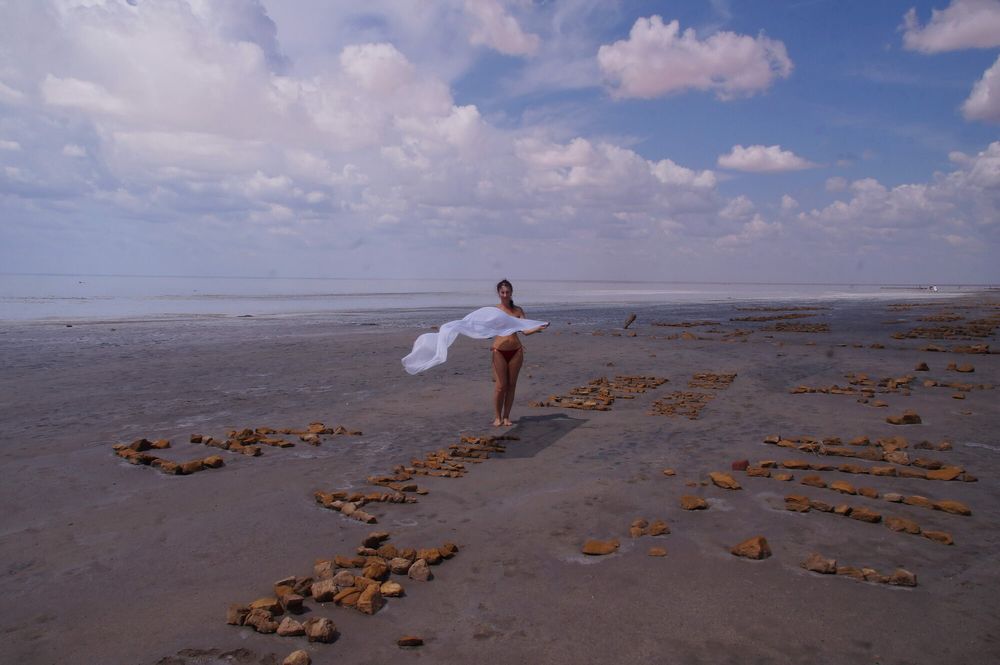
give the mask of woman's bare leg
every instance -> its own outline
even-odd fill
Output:
[[[508,364],[503,355],[493,349],[491,352],[494,377],[494,400],[495,418],[492,426],[497,427],[501,426],[503,418],[502,413],[508,388]]]
[[[507,388],[504,396],[502,425],[509,426],[513,424],[509,417],[511,411],[515,393],[517,380],[523,361],[524,355],[522,346],[507,364]]]

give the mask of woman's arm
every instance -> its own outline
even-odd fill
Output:
[[[537,333],[543,331],[550,324],[546,323],[543,325],[523,332],[521,333],[525,335],[529,335]],[[518,307],[517,310],[518,318],[526,318],[525,314],[522,308]]]

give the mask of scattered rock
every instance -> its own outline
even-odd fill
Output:
[[[262,597],[252,602],[249,607],[251,611],[255,609],[262,609],[273,615],[279,615],[283,613],[282,607],[277,598],[273,597]]]
[[[717,486],[724,489],[735,490],[742,489],[740,485],[730,474],[721,472],[710,472],[709,476],[712,482]]]
[[[738,471],[745,471],[749,466],[749,460],[743,459],[731,463],[731,470]]]
[[[237,604],[231,604],[227,609],[226,622],[230,625],[244,625],[246,619],[250,612],[250,608]]]
[[[836,561],[833,559],[828,559],[814,552],[807,560],[802,563],[802,567],[813,572],[824,574],[835,574],[837,570]]]
[[[908,505],[911,505],[929,509],[933,509],[934,505],[932,501],[925,497],[917,495],[913,495],[904,497],[902,502]]]
[[[959,515],[968,516],[972,514],[971,509],[961,502],[953,500],[941,500],[933,503],[933,509]]]
[[[915,366],[914,371],[929,371],[929,367],[926,362],[920,362]]]
[[[212,455],[201,460],[203,466],[210,468],[219,468],[224,466],[224,461],[222,457],[218,455]]]
[[[949,533],[941,531],[923,530],[922,535],[931,540],[946,545],[953,545],[954,541]]]
[[[400,557],[396,557],[389,561],[389,567],[392,573],[397,574],[406,574],[413,563],[408,559]]]
[[[962,467],[951,466],[947,466],[940,469],[928,471],[926,475],[927,478],[933,480],[942,480],[947,481],[954,480],[960,476],[963,472]]]
[[[365,614],[372,615],[378,612],[384,606],[385,602],[380,591],[380,585],[374,584],[365,588],[361,593],[356,606],[358,610]]]
[[[318,602],[328,602],[334,599],[339,590],[339,586],[333,578],[324,578],[313,583],[311,587],[311,596]]]
[[[388,581],[381,584],[379,591],[383,597],[399,597],[404,595],[404,589],[401,584],[393,581]]]
[[[790,511],[808,513],[812,506],[808,497],[801,495],[787,495],[785,498],[785,509]]]
[[[867,498],[874,499],[879,499],[879,493],[876,488],[866,487],[862,487],[857,490],[858,494]]]
[[[407,647],[417,647],[421,646],[425,643],[422,638],[415,636],[402,636],[397,641],[397,645],[402,648]]]
[[[591,539],[586,541],[582,548],[582,554],[597,556],[610,554],[614,552],[619,548],[620,544],[618,540],[614,539],[606,541],[595,540]]]
[[[671,477],[676,475],[676,473],[674,469],[670,468],[665,468],[662,472],[664,476]]]
[[[829,488],[842,493],[852,495],[856,495],[857,493],[856,489],[849,483],[845,481],[835,481],[829,484]]]
[[[759,560],[770,557],[772,553],[768,543],[763,536],[755,536],[735,546],[730,550],[733,555],[741,557]]]
[[[277,631],[279,624],[273,618],[270,612],[264,609],[256,608],[258,609],[251,609],[245,620],[244,625],[251,626],[258,632],[264,634],[271,634]]]
[[[915,574],[902,568],[898,568],[888,577],[888,584],[896,586],[908,586],[913,587],[917,586],[917,578]]]
[[[665,535],[670,533],[670,527],[662,520],[656,520],[650,524],[648,528],[648,535],[653,536]]]
[[[903,495],[896,493],[887,493],[883,495],[883,499],[887,501],[895,503],[899,503],[903,501]]]
[[[827,487],[827,483],[818,475],[811,475],[803,477],[800,481],[800,485],[801,484],[812,487],[823,488]]]
[[[900,425],[921,424],[922,421],[920,417],[916,412],[911,411],[907,411],[902,414],[895,416],[888,416],[886,420],[889,424]]]
[[[703,498],[691,495],[684,495],[681,497],[680,504],[681,508],[685,510],[700,510],[708,508],[708,504]]]
[[[906,518],[894,517],[887,517],[885,520],[885,524],[890,530],[898,532],[903,532],[916,535],[921,533],[921,527],[915,522]]]
[[[786,482],[794,480],[794,475],[787,473],[774,473],[771,477],[777,480]]]
[[[666,549],[661,547],[650,547],[647,553],[648,556],[657,557],[666,557],[667,553]]]
[[[877,523],[881,521],[882,517],[878,512],[865,507],[853,507],[848,516],[856,520],[872,523]]]
[[[296,650],[291,653],[282,661],[282,665],[311,665],[311,659],[308,653],[303,650]]]

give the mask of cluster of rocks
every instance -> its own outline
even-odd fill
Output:
[[[276,633],[281,636],[307,636],[310,642],[332,642],[339,636],[335,624],[329,618],[315,617],[299,623],[292,615],[302,614],[307,597],[320,604],[331,602],[340,607],[350,607],[364,614],[373,615],[385,606],[387,598],[397,598],[406,595],[403,586],[392,579],[392,575],[406,576],[411,580],[423,582],[433,579],[431,568],[456,555],[459,547],[450,542],[436,548],[399,548],[387,542],[391,534],[384,532],[374,532],[365,537],[355,556],[338,555],[331,559],[320,559],[315,562],[312,577],[290,576],[273,583],[273,596],[260,598],[247,605],[233,604],[227,609],[226,622],[231,625],[250,627],[261,633]],[[400,646],[418,646],[414,642]]]
[[[820,489],[828,489],[848,495],[858,495],[871,499],[883,499],[888,502],[904,504],[964,516],[970,516],[973,511],[965,504],[955,500],[939,500],[935,501],[919,495],[906,496],[898,493],[890,493],[880,494],[877,489],[870,487],[856,487],[850,483],[842,480],[833,481],[829,483],[817,475],[810,475],[802,478],[799,484]]]
[[[975,344],[973,345],[956,346],[949,349],[936,345],[928,345],[921,348],[922,351],[933,352],[946,352],[968,354],[991,354],[990,347],[988,344]]]
[[[974,366],[970,364],[957,365],[957,363],[949,363],[946,368],[947,371],[953,371],[961,373],[973,373],[975,370]]]
[[[1000,322],[995,316],[987,319],[971,320],[958,325],[926,326],[919,326],[906,331],[900,331],[892,334],[893,339],[913,339],[920,338],[942,340],[970,340],[980,338],[992,337],[997,327],[1000,327]]]
[[[658,536],[670,534],[670,528],[664,520],[655,520],[651,522],[644,518],[636,518],[631,523],[629,529],[629,537],[636,538],[647,536]],[[584,542],[581,548],[582,553],[589,556],[602,556],[614,553],[620,546],[620,541],[616,539],[605,540],[589,539]],[[650,556],[661,557],[667,554],[666,550],[661,547],[651,547],[647,553]]]
[[[850,385],[842,386],[835,384],[826,387],[799,385],[789,390],[790,394],[813,394],[813,393],[857,396],[859,402],[870,403],[874,406],[885,407],[886,403],[874,399],[876,394],[882,394],[897,393],[906,396],[910,395],[911,384],[916,377],[908,375],[901,377],[888,377],[877,380],[872,379],[865,373],[850,373],[845,375]]]
[[[156,449],[165,449],[170,447],[170,442],[165,439],[150,441],[142,437],[129,444],[119,443],[112,446],[116,455],[135,465],[150,466],[168,475],[189,475],[207,469],[218,468],[224,466],[224,461],[220,456],[216,455],[183,462],[176,462],[151,454],[145,451]]]
[[[530,407],[550,407],[605,411],[609,411],[617,399],[634,399],[636,395],[658,387],[669,380],[653,376],[635,376],[619,375],[610,380],[604,376],[590,381],[587,385],[572,388],[567,395],[552,395],[547,400],[529,402]]]
[[[908,440],[901,436],[878,439],[873,444],[867,436],[860,436],[851,440],[848,446],[843,446],[837,437],[826,438],[821,441],[814,437],[806,436],[789,439],[774,434],[764,438],[764,443],[820,455],[849,457],[873,461],[885,461],[898,466],[878,466],[868,467],[846,464],[837,467],[827,464],[816,464],[795,459],[780,463],[784,468],[816,470],[820,471],[835,470],[856,474],[869,474],[877,476],[893,476],[948,481],[959,480],[974,482],[976,478],[966,472],[963,467],[924,457],[911,458],[905,449],[909,446]],[[929,442],[921,442],[920,449],[951,450],[951,444],[945,441],[936,445]],[[762,467],[766,462],[761,462],[756,467]]]
[[[654,322],[650,325],[662,327],[674,327],[687,328],[708,326],[717,325],[721,325],[721,323],[716,321],[702,320],[696,321],[672,322]]]
[[[375,502],[386,503],[414,503],[418,500],[401,492],[385,493],[374,492],[365,494],[356,492],[350,493],[345,490],[334,490],[328,492],[320,490],[314,492],[314,499],[322,506],[363,523],[372,524],[377,523],[377,517],[361,509],[367,504]]]
[[[847,517],[861,522],[872,523],[879,523],[884,521],[881,513],[863,506],[852,506],[848,504],[840,504],[834,505],[810,498],[804,495],[790,494],[785,497],[785,509],[792,512],[807,513],[814,510],[818,512],[828,513]],[[950,545],[954,544],[953,538],[947,532],[934,530],[924,530],[914,521],[899,517],[886,517],[884,523],[891,531],[923,536],[939,544]]]
[[[650,407],[649,415],[659,415],[671,417],[684,416],[692,420],[698,419],[700,413],[710,401],[714,400],[714,395],[707,393],[684,391],[674,391],[654,401]]]
[[[825,333],[830,332],[830,328],[828,324],[824,323],[797,323],[779,322],[771,326],[762,329],[766,331],[800,333]]]
[[[893,425],[906,425],[921,424],[922,420],[918,413],[908,409],[901,414],[889,416],[886,417],[886,422]]]
[[[831,308],[824,306],[744,306],[734,308],[738,311],[751,311],[774,312],[786,312],[815,311],[828,310]]]
[[[703,372],[694,374],[687,384],[689,388],[724,390],[728,388],[736,378],[737,373],[718,373]]]
[[[198,443],[251,456],[261,455],[260,444],[280,448],[294,447],[294,443],[283,438],[275,436],[275,434],[294,435],[302,442],[317,446],[321,445],[323,436],[335,436],[339,435],[360,436],[363,432],[339,426],[332,428],[321,422],[313,422],[303,429],[288,428],[276,429],[268,427],[248,428],[227,431],[227,439],[223,440],[200,434],[192,434],[190,439],[192,443]]]
[[[780,314],[764,315],[731,318],[728,320],[735,322],[767,322],[779,320],[785,320],[807,318],[816,316],[816,314],[810,313],[784,313]]]
[[[800,565],[807,570],[821,574],[835,574],[859,581],[863,581],[900,586],[917,587],[917,578],[915,574],[903,568],[897,568],[889,575],[884,575],[872,568],[865,567],[859,568],[847,566],[838,566],[836,560],[824,557],[819,554],[813,553]]]
[[[942,314],[922,316],[917,320],[924,322],[953,322],[962,320],[966,317],[952,313],[942,313]]]

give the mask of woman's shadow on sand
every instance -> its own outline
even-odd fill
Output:
[[[516,425],[504,434],[519,438],[517,441],[509,441],[505,452],[500,456],[506,458],[527,458],[532,457],[568,434],[577,427],[586,422],[586,419],[570,417],[564,414],[553,414],[541,416],[528,416],[519,418]]]

